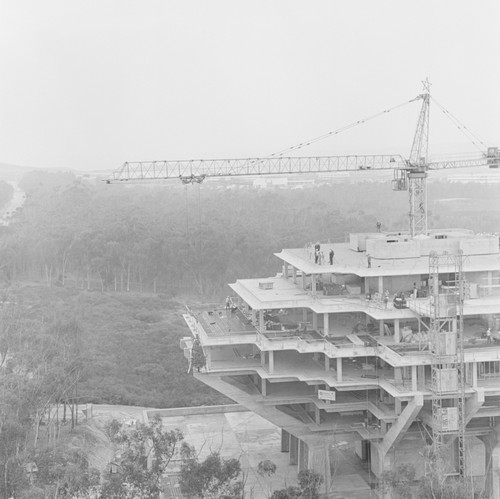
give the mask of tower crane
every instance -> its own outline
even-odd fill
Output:
[[[349,172],[371,170],[394,170],[392,189],[398,191],[409,190],[409,230],[411,237],[427,233],[427,183],[428,171],[454,168],[487,166],[497,169],[500,165],[499,147],[490,147],[473,157],[432,162],[428,161],[429,112],[431,99],[430,84],[427,79],[424,83],[423,93],[407,102],[421,100],[422,104],[409,158],[405,158],[400,155],[363,155],[300,157],[285,156],[281,153],[262,158],[150,161],[126,162],[107,179],[107,183],[156,180],[179,179],[185,184],[200,183],[207,177],[225,177],[271,175],[286,175],[348,171]],[[365,122],[400,106],[395,107],[366,119],[354,123],[336,131],[336,133]],[[334,133],[330,132],[324,136],[288,149],[294,150]]]

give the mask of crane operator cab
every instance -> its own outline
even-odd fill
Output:
[[[488,147],[487,152],[487,163],[490,169],[491,168],[499,168],[500,164],[500,159],[499,154],[498,147]]]

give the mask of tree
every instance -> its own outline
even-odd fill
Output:
[[[302,493],[299,487],[295,486],[289,486],[285,489],[275,490],[269,499],[302,499]]]
[[[309,469],[307,469],[299,472],[297,476],[298,480],[298,486],[288,486],[287,488],[274,491],[270,498],[271,499],[319,499],[320,496],[319,489],[324,480],[322,475]]]
[[[135,429],[122,431],[112,434],[112,441],[122,447],[121,474],[109,477],[103,487],[103,497],[107,499],[122,499],[128,497],[144,497],[141,495],[133,495],[138,491],[149,499],[159,497],[161,490],[161,478],[175,452],[178,445],[183,439],[183,435],[178,429],[170,431],[163,430],[161,418],[157,417],[147,424],[138,424]]]
[[[381,478],[382,483],[385,490],[390,492],[393,497],[403,499],[410,499],[412,496],[412,482],[414,481],[416,473],[414,466],[408,463],[404,463],[399,465],[394,469],[384,471]]]
[[[264,460],[260,462],[259,462],[257,467],[257,471],[259,475],[260,475],[264,478],[269,478],[273,475],[275,474],[277,468],[275,463],[269,460]],[[269,496],[271,492],[271,488],[269,484],[268,483],[268,485]]]
[[[192,360],[191,358],[193,372],[196,369],[199,373],[201,368],[205,367],[206,363],[206,359],[200,342],[198,337],[195,337],[193,341],[192,350]]]
[[[70,451],[61,448],[47,449],[37,454],[34,459],[38,468],[37,476],[34,482],[35,487],[39,487],[52,497],[72,499],[76,494],[82,494],[98,486],[100,479],[100,475],[98,469],[90,468],[86,456],[80,450]]]
[[[221,458],[219,452],[213,452],[204,460],[200,462],[193,447],[183,442],[181,453],[183,460],[180,471],[180,481],[181,492],[190,498],[209,499],[238,499],[243,497],[243,483],[240,478],[241,474],[241,466],[239,460],[234,458],[228,459]]]

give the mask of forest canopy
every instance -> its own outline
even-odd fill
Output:
[[[258,189],[242,186],[230,188],[225,184],[180,185],[176,183],[140,185],[107,184],[76,177],[70,173],[33,172],[25,176],[20,186],[28,194],[25,204],[4,232],[0,249],[2,276],[6,282],[31,281],[105,291],[138,291],[180,293],[207,298],[222,295],[226,283],[242,278],[273,275],[279,268],[279,261],[272,255],[285,247],[300,247],[311,241],[344,241],[351,231],[373,231],[379,219],[383,230],[403,230],[407,228],[408,194],[392,192],[389,182],[345,183],[298,189]],[[499,231],[500,211],[495,210],[499,186],[436,182],[429,185],[430,227],[463,227],[485,232]],[[465,198],[471,201],[458,205],[439,202],[441,198]],[[473,207],[488,200],[493,208],[486,213]]]

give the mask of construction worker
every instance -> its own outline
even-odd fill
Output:
[[[488,328],[486,332],[487,343],[492,343],[493,341],[492,337],[491,328]]]
[[[368,253],[367,255],[367,264],[368,268],[371,268],[371,257]]]
[[[329,260],[331,266],[333,264],[334,254],[334,250],[332,249],[330,249],[329,254]]]

